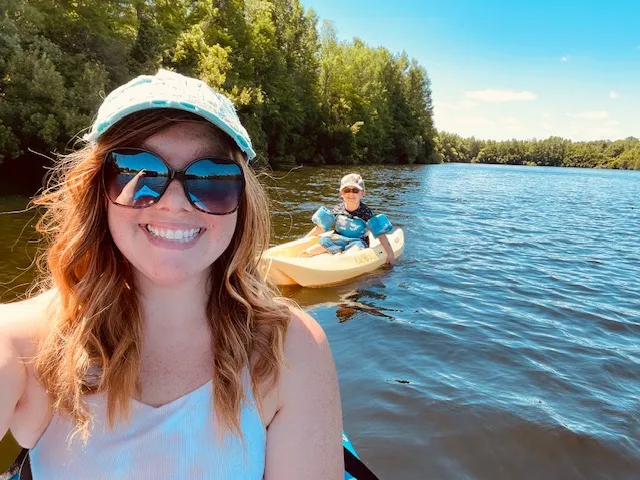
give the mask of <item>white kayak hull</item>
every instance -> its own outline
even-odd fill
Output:
[[[262,258],[261,264],[265,274],[277,285],[300,285],[304,287],[321,287],[342,283],[375,270],[386,262],[386,253],[378,239],[370,238],[370,247],[365,249],[352,248],[345,252],[338,254],[323,254],[308,258],[297,256],[303,251],[318,242],[319,236],[302,238],[279,246],[273,247],[266,251]],[[386,235],[397,259],[404,251],[404,233],[402,229],[398,228]],[[331,235],[331,231],[322,235]]]

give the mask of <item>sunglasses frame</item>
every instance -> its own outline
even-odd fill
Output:
[[[340,193],[359,193],[363,190],[356,187],[344,187],[346,188],[342,189]]]
[[[239,162],[234,159],[229,157],[207,156],[199,157],[191,161],[182,169],[177,170],[171,167],[165,159],[157,153],[151,150],[133,147],[116,147],[105,152],[101,169],[102,171],[102,184],[105,195],[109,201],[115,205],[122,207],[136,209],[141,209],[148,208],[156,204],[163,196],[173,180],[177,180],[182,186],[183,191],[190,204],[199,211],[211,215],[221,216],[230,214],[236,212],[238,209],[245,191],[246,183],[244,172],[242,167]],[[125,150],[151,154],[160,160],[168,170],[169,176],[163,188],[158,197],[152,204],[143,206],[127,205],[118,203],[110,198],[106,183],[106,166],[110,155],[114,152],[120,151]],[[200,207],[191,199],[185,182],[187,170],[193,165],[201,160],[209,160],[219,164],[234,164],[239,167],[242,184],[238,203],[234,209],[224,213],[216,213],[205,210]]]

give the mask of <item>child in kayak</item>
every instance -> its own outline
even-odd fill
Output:
[[[360,175],[355,173],[351,173],[342,177],[340,185],[340,195],[344,201],[330,210],[325,207],[320,207],[313,216],[312,220],[315,226],[306,236],[313,236],[332,229],[336,232],[329,236],[322,236],[318,243],[307,249],[300,255],[309,257],[325,253],[337,254],[353,248],[363,249],[368,247],[367,231],[371,232],[373,236],[379,239],[387,255],[386,263],[391,264],[395,263],[395,256],[386,234],[392,231],[393,227],[385,215],[374,215],[371,210],[362,200],[365,194],[364,181]]]

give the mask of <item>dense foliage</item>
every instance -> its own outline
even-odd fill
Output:
[[[272,165],[388,163],[425,163],[435,159],[435,130],[433,126],[430,81],[424,69],[404,54],[393,54],[383,48],[372,48],[357,39],[348,42],[338,41],[330,23],[319,25],[316,15],[295,0],[0,0],[0,162],[13,172],[44,165],[48,161],[29,152],[66,152],[83,129],[87,128],[105,93],[141,73],[155,73],[160,66],[201,78],[233,99],[262,159]]]
[[[599,168],[630,169],[640,170],[640,139],[634,137],[613,141],[604,141],[574,142],[558,137],[551,137],[540,140],[534,139],[530,140],[486,141],[473,138],[464,138],[452,133],[440,132],[436,139],[438,160],[447,162],[553,166]]]
[[[555,137],[544,140],[495,142],[466,139],[442,131],[438,136],[434,127],[430,81],[424,68],[405,54],[393,54],[383,47],[372,48],[360,40],[339,41],[330,22],[319,25],[317,15],[296,0],[0,0],[0,183],[39,183],[49,160],[40,154],[68,151],[92,119],[105,93],[141,73],[155,73],[160,66],[201,78],[233,99],[254,141],[260,160],[275,167],[308,164],[436,163],[447,161],[619,168],[640,168],[640,146],[637,139],[577,143]]]

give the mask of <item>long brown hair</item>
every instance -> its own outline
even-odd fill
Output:
[[[141,311],[131,266],[114,244],[107,226],[107,208],[101,180],[101,169],[105,152],[114,147],[140,145],[145,139],[179,122],[205,122],[194,115],[178,111],[150,110],[128,116],[108,131],[100,141],[61,158],[52,171],[49,186],[33,203],[46,207],[37,227],[47,243],[40,264],[40,286],[57,290],[57,300],[51,314],[51,327],[40,342],[35,361],[37,376],[51,397],[54,411],[68,415],[76,425],[76,432],[87,438],[91,419],[83,395],[91,390],[108,394],[108,414],[111,427],[118,418],[128,419],[130,399],[139,392],[138,379],[142,333]],[[269,245],[270,223],[267,197],[255,175],[229,137],[211,125],[220,141],[231,144],[246,177],[246,189],[239,206],[237,227],[230,245],[211,267],[211,288],[207,310],[212,335],[214,411],[222,430],[240,434],[240,405],[246,397],[242,380],[243,369],[249,368],[253,393],[260,409],[264,396],[277,382],[283,358],[283,345],[290,316],[289,303],[276,297],[276,291],[263,280],[258,258]]]

